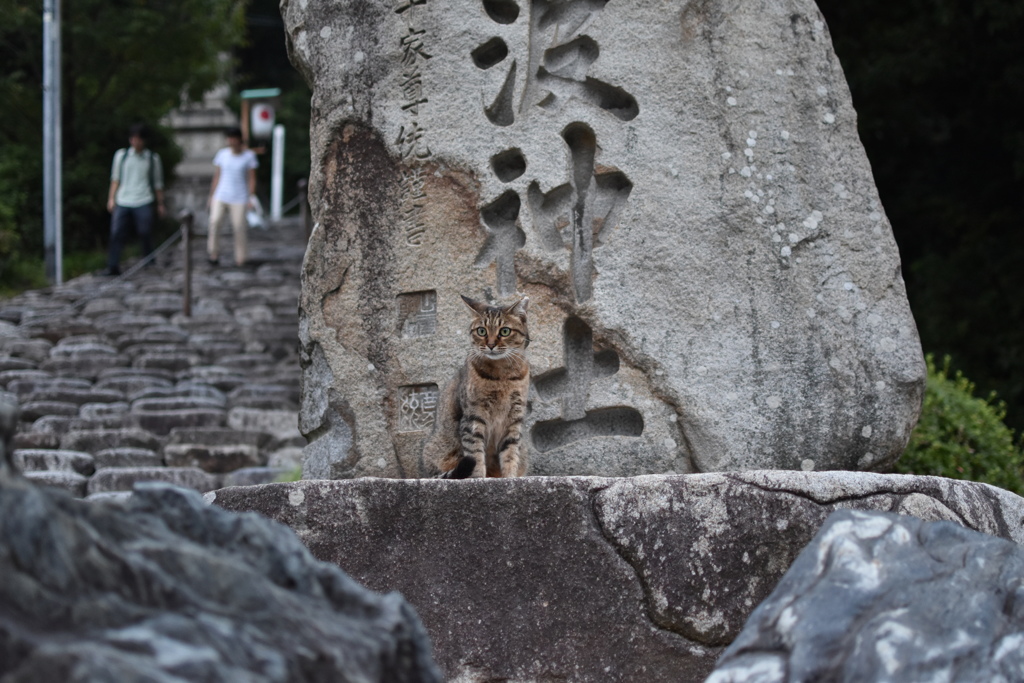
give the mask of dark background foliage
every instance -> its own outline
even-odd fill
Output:
[[[993,390],[1007,403],[1007,422],[1019,431],[1024,423],[1024,114],[1024,1],[1009,0],[818,0],[848,81],[859,118],[859,131],[873,168],[878,189],[901,251],[908,294],[925,349],[939,357],[950,355],[953,365],[974,381],[983,395]]]
[[[64,240],[66,252],[105,246],[110,220],[105,207],[113,151],[127,145],[127,128],[135,122],[146,122],[154,131],[149,145],[163,156],[165,168],[171,170],[182,155],[158,121],[185,96],[196,100],[222,77],[226,66],[220,56],[240,43],[244,35],[243,3],[233,0],[76,0],[62,3],[62,101]],[[21,259],[42,257],[42,1],[38,0],[0,0],[0,101],[4,110],[0,120],[0,281]]]

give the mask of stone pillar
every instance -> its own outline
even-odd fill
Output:
[[[311,203],[315,223],[304,265],[299,327],[304,369],[300,427],[308,439],[306,477],[420,476],[420,446],[432,427],[437,395],[466,356],[468,318],[458,294],[498,301],[529,294],[533,385],[527,427],[533,474],[610,476],[756,468],[811,469],[885,469],[901,454],[919,411],[926,373],[900,273],[899,255],[857,134],[855,112],[823,18],[811,0],[626,2],[622,0],[393,0],[377,3],[286,2],[282,3],[291,58],[313,87]]]

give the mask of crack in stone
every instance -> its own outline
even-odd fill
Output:
[[[828,499],[819,499],[805,491],[799,491],[782,487],[773,488],[754,482],[749,481],[730,473],[721,473],[723,477],[738,484],[745,485],[769,493],[785,493],[808,501],[819,506],[831,506],[849,502],[865,501],[875,497],[887,495],[894,497],[894,503],[888,511],[897,514],[901,513],[895,512],[906,499],[914,493],[926,496],[940,504],[956,516],[964,527],[977,531],[976,525],[971,522],[958,510],[951,507],[943,500],[923,491],[914,491],[910,493],[901,493],[891,490],[880,490],[865,494],[845,496]],[[993,508],[998,509],[998,501],[993,499]],[[1001,534],[1004,529],[1000,528]]]
[[[593,486],[588,493],[590,509],[595,527],[614,552],[632,569],[644,596],[644,609],[647,616],[652,625],[659,630],[681,638],[692,646],[721,651],[724,647],[702,641],[691,637],[678,630],[661,617],[655,608],[652,592],[647,583],[639,566],[640,562],[630,558],[630,553],[621,546],[614,537],[606,528],[597,509],[597,498],[600,493],[610,488],[612,484]]]

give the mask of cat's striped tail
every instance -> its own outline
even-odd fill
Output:
[[[461,458],[457,464],[453,469],[435,476],[435,478],[444,479],[462,479],[469,478],[472,474],[476,466],[476,459],[471,456],[466,456]]]

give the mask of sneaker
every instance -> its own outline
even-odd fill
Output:
[[[208,258],[208,264],[212,266],[216,266],[219,265],[219,258]]]

